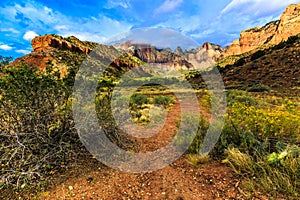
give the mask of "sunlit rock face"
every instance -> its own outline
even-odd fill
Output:
[[[271,22],[262,27],[258,27],[247,30],[241,31],[239,40],[234,41],[226,50],[223,54],[224,56],[241,54],[263,46],[274,45],[278,44],[283,41],[287,40],[290,36],[297,35],[300,31],[300,3],[297,5],[293,4],[287,7],[283,13],[278,21]]]

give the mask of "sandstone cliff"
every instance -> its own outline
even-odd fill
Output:
[[[300,31],[300,3],[297,5],[293,4],[287,7],[278,21],[271,22],[262,27],[258,27],[247,30],[241,32],[240,39],[235,41],[227,48],[223,54],[224,56],[241,54],[255,49],[259,47],[267,46],[277,44],[288,39],[289,36],[297,35]]]
[[[12,64],[17,65],[21,63],[26,63],[24,64],[32,65],[38,68],[42,71],[46,71],[45,70],[48,64],[52,64],[54,68],[60,71],[62,75],[66,74],[70,66],[78,66],[82,62],[86,55],[94,49],[98,44],[93,42],[81,41],[73,36],[65,38],[57,35],[48,34],[44,36],[38,36],[33,39],[31,43],[33,50],[32,52],[22,57],[15,60]]]
[[[49,35],[35,37],[31,42],[33,50],[37,52],[38,51],[42,51],[50,47],[56,48],[62,50],[68,50],[74,52],[83,53],[87,54],[91,52],[93,48],[94,48],[98,45],[97,44],[92,42],[85,42],[87,41],[82,42],[76,38],[77,37],[71,36],[67,38],[60,37],[62,36],[53,35],[47,34]]]
[[[196,49],[184,50],[184,51],[178,46],[173,52],[170,48],[162,49],[158,49],[155,47],[148,44],[135,44],[128,41],[121,44],[113,45],[117,48],[124,51],[129,53],[129,54],[138,58],[145,62],[150,63],[155,63],[161,65],[155,65],[160,67],[165,70],[175,69],[176,70],[184,70],[205,69],[211,66],[221,57],[223,50],[220,46],[209,43],[205,43],[201,46],[197,47]]]

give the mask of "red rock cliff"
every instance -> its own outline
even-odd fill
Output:
[[[32,43],[32,47],[34,51],[39,52],[37,51],[42,51],[50,47],[56,48],[62,50],[69,50],[73,52],[83,53],[87,54],[93,50],[92,45],[89,45],[92,47],[89,47],[85,44],[76,38],[72,36],[67,38],[63,38],[59,36],[53,35],[46,35],[44,36],[39,36],[34,38],[31,43]]]
[[[262,27],[258,27],[248,30],[242,31],[240,35],[240,39],[233,42],[227,49],[224,53],[224,56],[241,54],[252,50],[265,45],[267,46],[277,44],[288,39],[291,36],[296,35],[300,33],[300,3],[297,5],[293,4],[287,7],[278,21],[271,22]]]

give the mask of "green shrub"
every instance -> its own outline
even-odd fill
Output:
[[[71,112],[71,101],[70,97],[71,91],[70,87],[60,78],[58,73],[51,73],[41,74],[37,73],[36,69],[22,64],[16,68],[8,67],[2,68],[0,72],[4,76],[0,76],[0,145],[0,164],[2,167],[0,174],[4,185],[20,186],[33,183],[48,174],[53,173],[61,168],[61,163],[65,163],[73,159],[76,151],[72,152],[73,144],[78,144],[78,138],[73,130],[73,122]]]
[[[299,36],[291,36],[287,39],[286,44],[293,44],[298,41],[299,41],[300,37],[299,39]]]
[[[294,145],[287,145],[283,150],[276,152],[271,153],[266,156],[255,157],[255,158],[248,154],[242,152],[238,149],[234,148],[229,149],[226,151],[227,157],[223,162],[229,164],[237,174],[243,175],[245,177],[244,181],[244,185],[248,190],[247,195],[251,196],[251,193],[259,191],[263,193],[272,198],[276,197],[280,197],[280,195],[288,199],[299,199],[300,195],[300,158],[299,154],[300,150],[298,146]]]
[[[142,94],[136,93],[132,95],[130,99],[130,105],[139,105],[139,106],[144,104],[148,104],[149,102],[149,100],[146,95]]]
[[[251,155],[259,154],[260,155],[275,149],[275,143],[282,141],[286,143],[296,143],[300,141],[300,114],[297,105],[289,101],[283,101],[282,104],[270,106],[269,108],[261,105],[252,97],[248,96],[246,92],[240,91],[228,91],[228,104],[226,120],[223,129],[222,134],[215,148],[216,154],[222,154],[223,150],[231,146],[235,147]]]
[[[249,96],[246,92],[239,90],[229,90],[227,93],[227,95],[228,105],[231,106],[234,104],[232,103],[238,102],[242,103],[248,106],[256,106],[258,104],[256,100],[252,97]]]
[[[170,96],[165,96],[159,95],[161,96],[155,96],[154,99],[153,98],[155,104],[165,105],[163,106],[165,106],[175,102],[174,98]]]
[[[283,41],[276,45],[272,47],[273,50],[277,50],[282,49],[288,45],[293,44],[299,41],[300,37],[298,36],[291,36],[285,41]]]
[[[12,61],[12,57],[4,57],[0,55],[0,67],[2,67],[8,64]]]
[[[198,130],[196,134],[196,136],[193,141],[191,145],[189,146],[188,153],[194,154],[198,154],[202,146],[204,138],[208,129],[209,125],[208,121],[201,115],[200,117]]]
[[[259,92],[270,91],[270,87],[266,85],[260,84],[256,84],[258,85],[255,85],[247,89],[248,92]]]

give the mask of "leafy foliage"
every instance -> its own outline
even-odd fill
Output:
[[[243,184],[245,188],[247,188],[248,192],[246,195],[250,198],[254,192],[258,190],[271,197],[280,197],[279,194],[289,199],[298,199],[300,195],[299,191],[300,181],[300,159],[299,152],[300,150],[298,146],[294,145],[290,146],[286,146],[283,150],[269,154],[266,156],[262,156],[255,159],[248,154],[244,153],[239,150],[235,148],[231,148],[226,151],[227,155],[227,159],[223,161],[229,164],[237,174],[243,175],[246,178]]]
[[[155,96],[154,99],[153,98],[155,104],[160,104],[165,106],[175,102],[174,98],[173,98],[169,96],[168,96],[158,95],[160,96]]]
[[[300,173],[299,168],[300,159],[299,152],[299,147],[294,144],[299,144],[300,138],[300,116],[298,104],[288,100],[279,101],[276,106],[273,104],[270,106],[261,100],[259,101],[253,97],[250,97],[248,93],[240,91],[230,91],[228,96],[229,100],[226,121],[222,134],[215,149],[219,154],[225,151],[227,156],[224,162],[229,164],[233,169],[237,173],[247,177],[244,182],[245,186],[249,192],[249,199],[253,192],[258,190],[275,197],[279,194],[283,194],[287,197],[295,198],[299,196]]]
[[[148,104],[149,102],[149,101],[146,95],[138,93],[136,93],[132,95],[130,101],[130,105],[135,105],[133,104],[138,105]]]
[[[59,74],[45,73],[47,74],[38,74],[34,68],[22,64],[16,68],[7,67],[1,69],[2,76],[0,80],[0,124],[0,141],[1,145],[0,152],[1,157],[0,160],[2,168],[0,172],[3,184],[15,184],[19,186],[23,184],[28,180],[32,181],[46,174],[53,173],[64,163],[67,161],[67,157],[73,155],[68,153],[72,143],[77,143],[78,138],[72,131],[73,124],[72,117],[70,110],[70,88],[65,84],[63,80],[58,78]]]
[[[4,57],[0,55],[0,67],[2,67],[8,64],[9,64],[10,61],[12,61],[12,57]]]
[[[270,91],[270,87],[266,85],[261,84],[257,84],[247,89],[248,92],[259,92]]]

